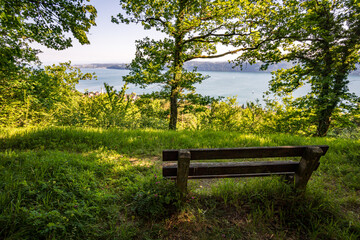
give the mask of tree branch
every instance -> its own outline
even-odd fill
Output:
[[[141,22],[146,22],[148,23],[152,20],[159,22],[160,22],[163,27],[166,27],[166,21],[165,23],[162,19],[153,17],[147,17],[149,18],[142,19],[138,19],[136,23]]]
[[[212,35],[213,33],[214,32],[222,28],[223,26],[224,25],[220,25],[220,26],[211,30],[211,31],[204,35],[193,37],[184,41],[184,45],[185,44],[189,42],[191,42],[197,39],[203,39],[208,37]]]
[[[221,34],[217,34],[209,33],[205,35],[197,36],[184,41],[184,43],[187,43],[195,41],[204,42],[210,42],[206,40],[202,40],[204,39],[211,36],[212,37],[224,37],[241,36],[248,36],[252,34],[251,32],[247,33],[238,33],[232,32],[234,33]]]
[[[237,49],[230,51],[225,52],[220,54],[210,55],[200,55],[187,58],[185,61],[189,61],[191,60],[200,58],[207,59],[217,58],[232,54],[239,53],[237,52],[244,51],[254,50],[258,49],[263,43],[273,40],[268,38],[258,43],[258,44],[253,47],[246,47]]]

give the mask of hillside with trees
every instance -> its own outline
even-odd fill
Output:
[[[245,64],[242,69],[234,63],[226,61],[221,62],[195,61],[185,62],[184,67],[185,69],[190,71],[195,69],[195,68],[199,71],[206,71],[229,72],[268,72],[270,73],[277,70],[282,69],[287,69],[293,67],[293,64],[288,62],[284,62],[273,64],[266,69],[260,70],[263,63]],[[94,63],[90,64],[76,64],[73,66],[80,68],[92,68],[97,69],[95,68],[109,69],[130,70],[129,63]],[[350,72],[351,75],[360,75],[359,64],[357,64],[356,70]]]

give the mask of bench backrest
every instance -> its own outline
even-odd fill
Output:
[[[322,149],[324,156],[330,146],[324,145],[318,145],[316,146],[290,146],[268,147],[255,147],[233,148],[226,148],[204,149],[187,149],[190,153],[191,157],[190,160],[202,160],[225,159],[230,159],[253,158],[263,158],[286,157],[300,157],[304,156],[305,152],[308,147],[318,147]],[[163,161],[178,161],[179,157],[179,150],[163,150]]]

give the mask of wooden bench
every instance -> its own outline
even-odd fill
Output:
[[[320,163],[319,160],[321,156],[325,155],[329,147],[325,145],[318,146],[290,146],[268,147],[254,147],[234,148],[212,149],[195,149],[163,150],[163,162],[174,161],[178,163],[163,163],[163,178],[176,179],[176,183],[183,196],[187,191],[187,179],[212,178],[249,177],[255,177],[277,175],[283,175],[298,189],[305,189],[313,171],[317,169]],[[231,162],[211,162],[206,163],[202,162],[190,163],[191,160],[208,160],[231,159],[258,158],[278,158],[280,157],[301,157],[300,161],[287,160],[285,161],[271,161]]]

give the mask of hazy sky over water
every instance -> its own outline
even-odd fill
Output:
[[[41,49],[43,53],[39,54],[40,60],[45,64],[49,64],[68,61],[71,60],[72,63],[129,63],[135,55],[135,40],[143,38],[147,36],[154,39],[162,38],[161,33],[154,30],[144,30],[141,25],[131,24],[115,24],[111,22],[111,16],[115,16],[122,11],[118,0],[91,0],[90,3],[95,6],[98,12],[98,16],[96,19],[97,26],[92,27],[88,35],[90,41],[90,45],[80,45],[75,38],[73,41],[73,47],[62,51],[52,50],[40,45],[33,45],[37,48]]]

